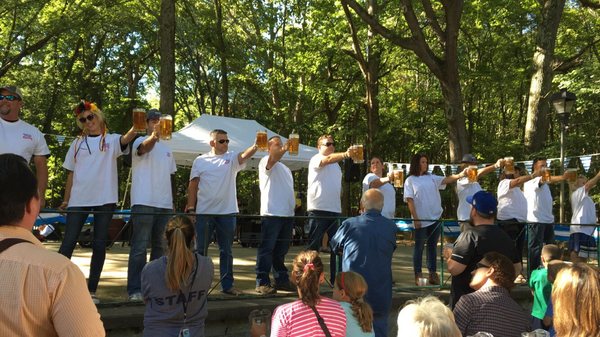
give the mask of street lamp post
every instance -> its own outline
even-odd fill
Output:
[[[568,127],[568,122],[571,110],[576,100],[576,94],[567,91],[567,89],[561,89],[560,93],[552,94],[551,99],[552,103],[557,113],[561,125],[560,134],[560,171],[561,175],[564,174],[564,143],[565,133]],[[560,197],[560,223],[564,223],[564,193],[565,187],[564,181],[561,182]]]

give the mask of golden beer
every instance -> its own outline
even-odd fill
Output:
[[[400,169],[398,169],[393,171],[393,177],[394,187],[399,188],[403,187],[404,177],[404,171]]]
[[[169,140],[171,139],[172,127],[172,117],[169,115],[164,115],[160,117],[160,138],[164,140]]]
[[[567,180],[570,183],[575,183],[577,180],[577,169],[567,169],[565,172]]]
[[[513,174],[515,173],[514,162],[514,158],[512,157],[505,157],[504,160],[504,170],[506,174]]]
[[[133,111],[133,115],[132,115],[134,131],[138,133],[144,133],[146,130],[146,112],[144,109],[138,108],[134,108]]]
[[[364,152],[363,145],[361,144],[356,144],[351,146],[351,157],[354,163],[359,164],[365,163],[364,162]]]
[[[541,170],[542,176],[541,182],[544,183],[549,183],[550,181],[551,175],[551,171],[549,168],[545,167],[544,166]]]
[[[468,167],[467,173],[468,181],[471,183],[477,182],[477,166],[473,165],[472,165]]]
[[[299,136],[297,133],[293,132],[289,136],[289,146],[288,151],[289,155],[293,156],[297,156],[298,155],[299,147]]]
[[[265,130],[258,130],[256,136],[256,144],[258,148],[259,151],[268,151],[268,144],[267,131]]]

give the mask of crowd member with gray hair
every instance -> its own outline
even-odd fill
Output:
[[[374,318],[373,325],[377,337],[386,336],[388,331],[387,320],[391,305],[392,293],[392,273],[391,266],[393,253],[396,247],[396,236],[397,228],[394,222],[380,214],[384,204],[383,194],[377,189],[373,188],[366,191],[361,198],[361,203],[364,212],[359,216],[350,218],[344,221],[330,243],[333,252],[342,253],[342,271],[353,271],[361,274],[366,281],[369,289],[365,297],[366,301],[372,306]]]
[[[408,336],[415,337],[460,337],[462,336],[455,322],[453,312],[436,297],[431,296],[408,301],[406,306],[400,312],[397,319],[398,329],[398,337]]]

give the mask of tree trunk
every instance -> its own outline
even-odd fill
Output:
[[[172,115],[174,118],[175,112],[175,30],[176,26],[175,7],[175,0],[161,0],[160,33],[160,112]]]
[[[228,70],[226,48],[223,29],[223,25],[222,6],[220,0],[214,0],[215,8],[216,24],[217,46],[217,53],[220,59],[220,67],[222,86],[221,98],[222,108],[222,115],[227,117],[230,115],[228,102],[229,98]]]
[[[560,21],[564,8],[565,0],[546,0],[543,4],[542,14],[536,44],[536,49],[533,56],[533,73],[531,78],[527,111],[527,118],[525,130],[525,146],[529,152],[536,152],[542,149],[546,140],[549,122],[548,119],[550,108],[548,100],[550,91],[552,87],[553,71],[552,67],[557,34]]]

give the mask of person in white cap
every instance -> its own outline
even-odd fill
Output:
[[[20,119],[20,112],[23,106],[23,95],[21,90],[15,86],[8,85],[6,86],[0,86],[0,154],[9,153],[17,154],[22,157],[29,163],[32,158],[35,166],[38,190],[42,209],[45,205],[45,200],[44,198],[48,180],[47,158],[50,152],[42,132],[34,126]]]

